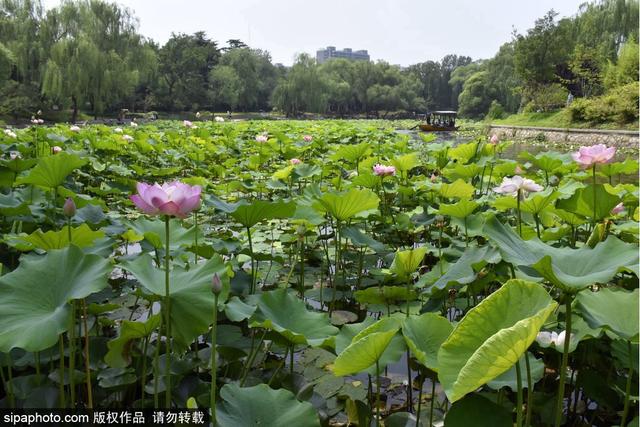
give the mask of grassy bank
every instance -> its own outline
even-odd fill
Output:
[[[490,121],[491,124],[498,125],[511,125],[516,126],[539,127],[574,128],[580,128],[628,130],[638,130],[638,122],[621,125],[616,123],[608,123],[595,125],[585,122],[572,122],[566,109],[553,112],[527,113],[514,114],[502,119],[495,119]]]

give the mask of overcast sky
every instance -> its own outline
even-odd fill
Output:
[[[453,0],[443,1],[421,0],[227,0],[118,0],[120,4],[133,10],[140,22],[140,33],[162,44],[175,32],[192,33],[204,30],[210,37],[223,45],[226,40],[233,38],[240,39],[251,46],[269,51],[275,63],[291,64],[297,53],[306,52],[314,55],[317,49],[330,45],[338,48],[367,49],[373,61],[381,59],[393,64],[408,65],[429,60],[438,60],[450,53],[470,56],[474,59],[492,57],[503,43],[510,40],[513,27],[522,33],[533,26],[535,20],[553,8],[561,17],[574,16],[583,0]],[[55,7],[61,0],[43,0],[46,7]]]

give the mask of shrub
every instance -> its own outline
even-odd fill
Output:
[[[500,119],[504,117],[505,113],[503,106],[496,100],[493,100],[490,106],[489,110],[487,114],[487,118],[492,119]]]
[[[620,124],[630,123],[638,119],[638,111],[639,93],[640,87],[638,82],[633,82],[616,88],[601,96],[589,99],[577,99],[569,106],[569,110],[571,121],[580,121],[596,124],[600,123],[613,122]]]

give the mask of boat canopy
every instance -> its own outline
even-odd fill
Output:
[[[435,112],[431,112],[431,114],[447,116],[456,116],[458,112],[454,111],[433,111]]]

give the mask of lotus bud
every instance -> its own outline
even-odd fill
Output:
[[[215,273],[212,279],[211,284],[211,290],[214,295],[219,295],[222,291],[222,283],[220,278],[217,273]]]
[[[76,213],[76,206],[72,198],[68,197],[65,202],[63,206],[63,211],[64,215],[68,218],[72,218]]]
[[[430,178],[430,180],[432,183],[436,183],[437,181],[437,175],[434,173],[433,173]]]
[[[490,143],[493,145],[497,145],[499,142],[499,137],[495,134],[493,134],[490,139]]]
[[[63,149],[59,146],[53,146],[51,149],[51,153],[53,154],[57,154],[61,152],[62,150]]]

